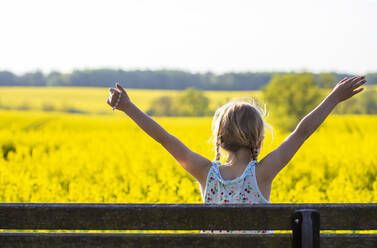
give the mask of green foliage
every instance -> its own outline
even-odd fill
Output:
[[[358,99],[355,97],[348,99],[345,101],[344,101],[337,105],[333,111],[334,114],[360,114],[363,112],[362,105],[360,105]]]
[[[158,98],[153,100],[151,103],[151,107],[147,112],[148,115],[161,116],[172,116],[177,115],[177,110],[173,108],[174,104],[173,102],[177,100],[170,96],[162,96]]]
[[[194,88],[188,88],[178,97],[174,98],[170,96],[163,96],[156,99],[151,102],[151,108],[146,113],[150,115],[161,116],[204,116],[209,114],[209,99],[205,96],[203,92]]]
[[[318,77],[319,85],[322,88],[333,88],[336,84],[338,81],[337,77],[335,73],[319,73]]]
[[[16,85],[16,80],[17,76],[11,72],[7,71],[0,71],[0,86],[7,85]]]
[[[40,71],[36,71],[34,72],[30,72],[23,74],[19,79],[18,78],[19,82],[26,83],[29,85],[37,86],[41,86],[46,85],[46,80],[44,74]]]
[[[367,84],[372,85],[377,84],[377,72],[373,73],[370,73],[366,74],[366,76]]]
[[[220,75],[216,75],[212,73],[192,73],[176,70],[132,70],[128,71],[108,69],[97,69],[93,70],[75,70],[71,73],[60,75],[56,72],[48,76],[47,85],[56,85],[56,84],[68,86],[80,86],[111,87],[116,82],[125,83],[127,88],[148,89],[170,89],[183,90],[193,86],[198,89],[207,90],[211,89],[216,90],[256,90],[267,83],[271,77],[271,73],[228,73]]]
[[[66,81],[67,79],[64,75],[58,72],[54,71],[52,71],[47,75],[46,80],[48,86],[54,86],[63,85],[67,83]]]
[[[361,103],[363,106],[365,111],[364,114],[377,114],[377,92],[375,91],[368,91],[364,92],[361,99]]]
[[[301,119],[315,107],[320,102],[322,95],[319,88],[316,84],[314,74],[308,73],[302,73],[298,74],[286,74],[282,75],[276,74],[267,86],[262,90],[264,101],[266,101],[272,113],[272,121],[285,131],[292,131]]]
[[[203,92],[195,89],[193,88],[187,88],[180,97],[179,100],[179,107],[181,115],[188,116],[203,116],[207,114],[208,112],[209,103],[209,99],[205,96]]]

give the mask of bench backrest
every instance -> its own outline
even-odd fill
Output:
[[[227,244],[237,246],[247,246],[251,244],[257,247],[304,247],[317,248],[316,240],[319,236],[319,230],[377,230],[377,204],[257,204],[253,205],[239,204],[220,205],[216,204],[116,204],[72,203],[0,203],[0,229],[83,230],[215,230],[223,229],[228,230],[293,230],[293,234],[283,234],[237,235],[233,234],[217,235],[193,233],[175,234],[139,233],[77,233],[73,234],[63,233],[18,233],[4,232],[0,233],[0,243],[8,245],[4,247],[23,247],[11,245],[26,243],[38,243],[41,247],[58,246],[71,247],[76,245],[82,247],[120,247],[126,244],[127,247],[166,247],[170,246],[179,247],[215,247]],[[320,245],[324,247],[377,247],[377,234],[320,234]],[[320,222],[317,218],[316,213],[320,213]],[[307,208],[309,211],[299,211]]]

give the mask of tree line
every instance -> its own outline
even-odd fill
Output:
[[[292,131],[300,120],[318,105],[325,97],[335,85],[338,82],[331,75],[321,74],[321,84],[319,86],[315,75],[311,73],[287,73],[285,74],[275,75],[266,86],[261,89],[262,94],[260,99],[253,99],[267,104],[269,111],[271,111],[272,123],[279,126],[283,130],[288,131]],[[204,116],[213,115],[214,110],[209,108],[209,99],[205,95],[203,91],[193,88],[189,88],[181,92],[179,96],[174,97],[168,96],[162,96],[153,100],[147,113],[150,115],[161,116]],[[364,92],[348,101],[343,102],[334,109],[333,113],[338,114],[377,114],[377,91],[373,90],[369,90]]]
[[[177,70],[132,70],[96,69],[90,70],[75,70],[70,73],[62,73],[55,71],[45,74],[40,71],[28,72],[21,75],[17,75],[9,71],[0,71],[0,86],[69,86],[92,87],[112,87],[116,81],[129,88],[142,89],[162,89],[183,90],[189,88],[194,88],[202,90],[259,90],[269,83],[275,75],[290,74],[286,72],[232,72],[220,74],[215,74],[210,72],[204,73],[193,73]],[[347,76],[353,75],[328,72],[324,73],[313,74],[316,83],[319,87],[326,88],[330,88],[338,81]],[[377,72],[365,74],[369,84],[377,84]]]

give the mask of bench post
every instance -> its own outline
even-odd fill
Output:
[[[314,209],[301,209],[293,212],[292,218],[292,234],[293,238],[292,247],[295,248],[320,248],[320,218],[319,211]]]

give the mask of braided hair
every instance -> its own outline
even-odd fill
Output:
[[[251,160],[257,160],[258,154],[258,149],[256,144],[255,144],[251,146]]]
[[[215,149],[215,159],[216,161],[220,161],[221,156],[220,153],[220,145],[218,140],[216,140]]]

